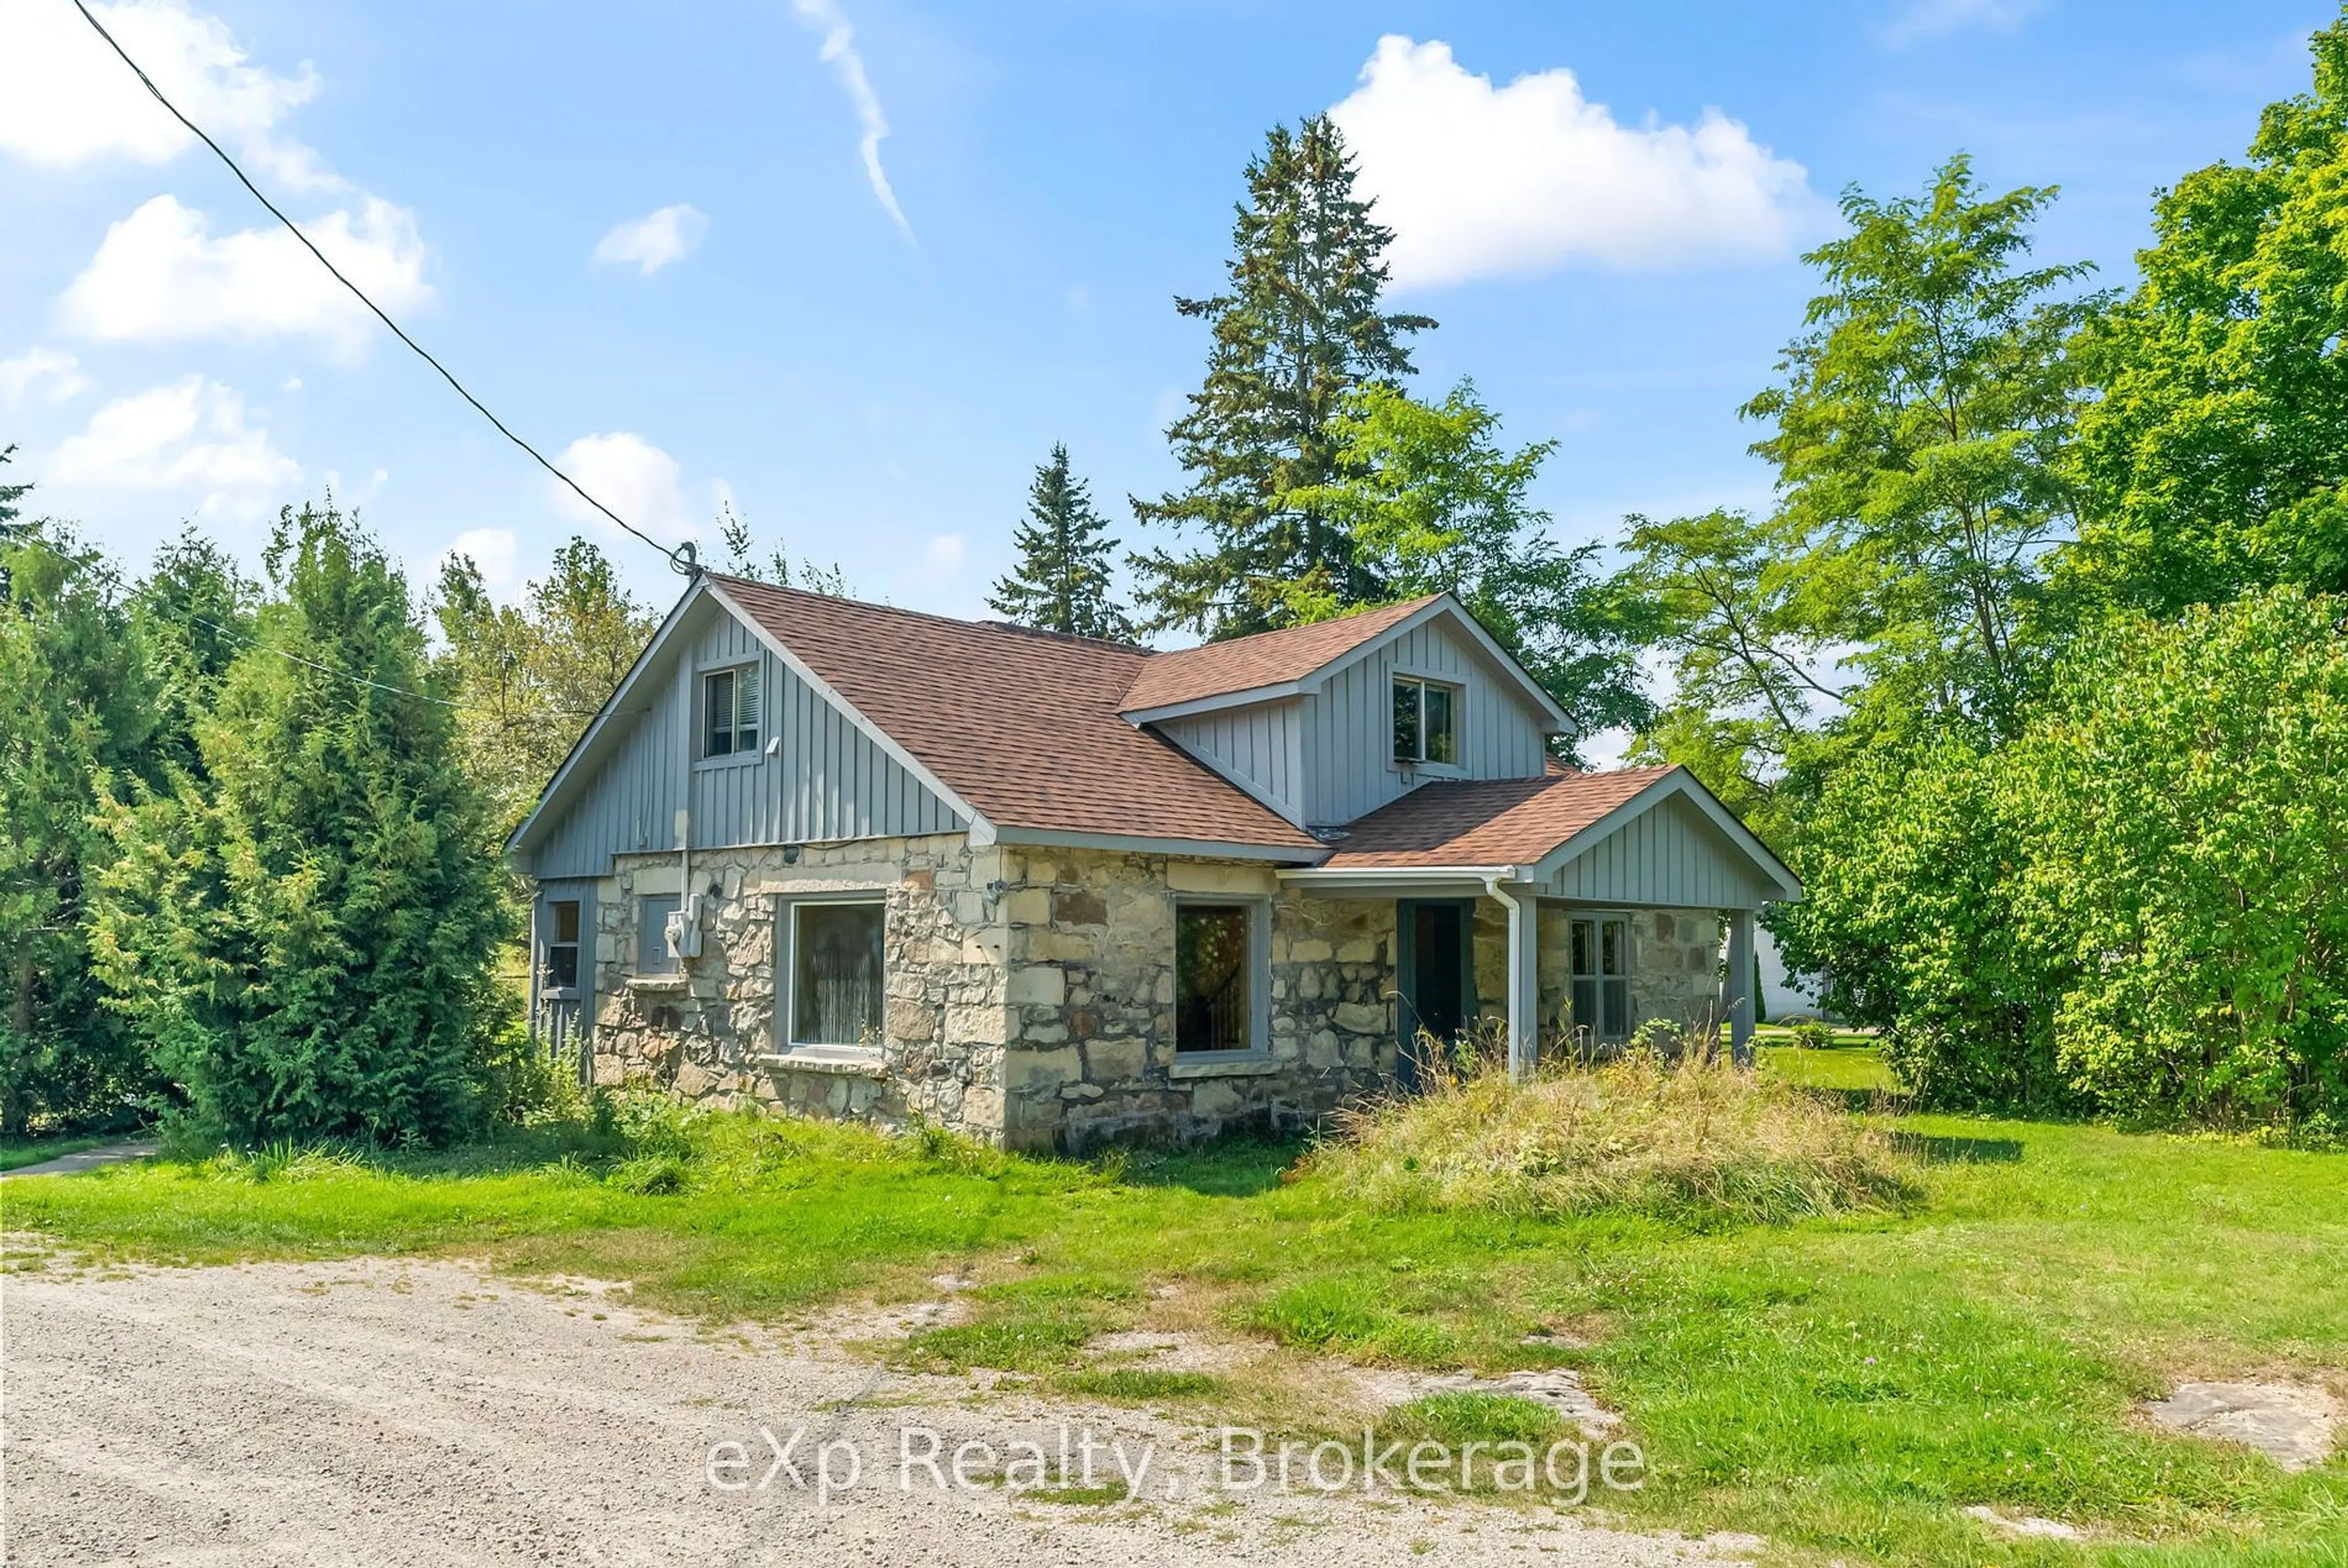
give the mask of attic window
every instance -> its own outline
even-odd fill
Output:
[[[1458,756],[1457,732],[1459,692],[1456,686],[1409,677],[1396,677],[1393,682],[1393,758],[1397,764],[1411,767],[1424,764],[1456,764]]]
[[[756,752],[759,744],[758,702],[758,671],[757,665],[746,665],[705,673],[703,687],[703,756],[720,757]]]

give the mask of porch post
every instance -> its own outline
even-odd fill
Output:
[[[1723,1003],[1728,1024],[1732,1062],[1740,1069],[1753,1066],[1755,1056],[1752,1038],[1756,1010],[1752,992],[1755,960],[1755,915],[1752,909],[1741,908],[1731,911]]]
[[[1521,1081],[1532,1076],[1538,1061],[1540,1020],[1538,949],[1539,900],[1529,888],[1515,895],[1509,904],[1508,928],[1508,993],[1509,1062],[1511,1080]]]

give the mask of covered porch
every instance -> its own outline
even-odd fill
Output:
[[[1686,772],[1673,767],[1596,774],[1555,773],[1541,779],[1429,784],[1350,826],[1323,866],[1282,871],[1281,881],[1297,892],[1337,899],[1394,901],[1396,919],[1396,1035],[1406,1046],[1423,1031],[1443,1040],[1484,1018],[1504,1029],[1511,1073],[1529,1074],[1546,1048],[1620,1042],[1653,1018],[1689,1031],[1717,1027],[1739,1065],[1752,1059],[1755,917],[1767,903],[1800,895],[1794,876]]]

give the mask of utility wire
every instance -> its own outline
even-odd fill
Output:
[[[664,556],[675,570],[691,578],[699,571],[690,543],[665,548],[599,501],[504,423],[324,255],[301,228],[264,195],[237,163],[211,137],[188,118],[167,97],[93,14],[84,0],[72,1],[84,18],[137,77],[142,86],[173,118],[216,155],[257,201],[284,226],[328,272],[499,432],[580,498],[621,528]]]

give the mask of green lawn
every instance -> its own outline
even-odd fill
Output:
[[[1001,1157],[952,1143],[724,1117],[685,1138],[657,1128],[623,1159],[549,1137],[431,1159],[135,1167],[0,1188],[0,1222],[85,1246],[149,1257],[313,1256],[458,1248],[519,1267],[633,1279],[646,1303],[719,1317],[790,1318],[840,1290],[927,1291],[921,1276],[954,1266],[984,1280],[974,1323],[920,1337],[899,1354],[917,1365],[1012,1367],[1069,1390],[1311,1427],[1312,1394],[1201,1378],[1179,1385],[1088,1363],[1082,1343],[1102,1328],[1184,1321],[1282,1340],[1292,1376],[1327,1357],[1488,1369],[1566,1363],[1630,1420],[1655,1481],[1627,1504],[1630,1522],[1753,1530],[1803,1562],[2348,1564],[2348,1460],[2292,1478],[2251,1453],[2148,1430],[2132,1410],[2178,1377],[2348,1370],[2348,1157],[2043,1123],[1909,1116],[1894,1125],[1928,1168],[1929,1197],[1914,1214],[1695,1234],[1623,1216],[1554,1222],[1366,1213],[1320,1174],[1283,1183],[1295,1146],[1251,1144],[1085,1163]],[[1995,1542],[1959,1510],[1972,1503],[2072,1521],[2106,1537],[2087,1546]],[[1838,1090],[1874,1088],[1869,1051],[1771,1050],[1767,1067]],[[1550,1345],[1523,1343],[1537,1326],[1567,1331]]]

